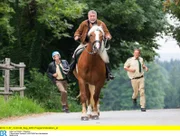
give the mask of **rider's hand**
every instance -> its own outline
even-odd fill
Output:
[[[112,37],[109,35],[107,35],[106,38],[107,40],[111,40]]]
[[[79,38],[79,36],[75,36],[74,39],[76,42]]]

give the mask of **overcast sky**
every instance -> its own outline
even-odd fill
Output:
[[[162,36],[165,38],[157,38],[157,43],[161,45],[161,46],[158,51],[157,49],[156,51],[158,54],[159,52],[160,58],[158,59],[162,60],[166,60],[168,61],[172,59],[179,59],[180,61],[180,48],[177,44],[177,41],[171,37],[167,36]],[[166,16],[169,23],[175,26],[175,27],[180,25],[180,23],[177,19],[173,18],[169,15]]]
[[[180,48],[177,44],[176,40],[171,37],[167,37],[167,36],[162,39],[158,38],[157,43],[161,45],[161,46],[158,51],[157,49],[156,51],[160,56],[160,58],[159,59],[164,61],[168,61],[172,59],[176,59],[180,60]]]

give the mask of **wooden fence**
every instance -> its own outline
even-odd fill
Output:
[[[4,87],[0,87],[0,95],[4,95],[5,100],[8,100],[9,95],[11,95],[14,93],[12,92],[18,91],[20,92],[20,96],[23,97],[24,97],[24,91],[26,88],[24,85],[24,72],[26,65],[22,62],[21,62],[18,64],[12,63],[10,59],[11,58],[5,58],[4,63],[0,64],[0,70],[3,70],[4,72],[3,79],[4,77]],[[11,87],[10,84],[10,72],[11,70],[15,70],[18,69],[19,71],[19,83],[18,87]],[[4,92],[1,91],[3,90]]]

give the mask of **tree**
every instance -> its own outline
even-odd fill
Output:
[[[174,27],[172,27],[172,30],[173,36],[177,41],[180,46],[179,42],[180,44],[180,25],[178,25],[179,23],[180,19],[180,1],[178,0],[166,0],[164,3],[164,10],[167,11],[172,15],[171,18],[175,18],[176,19],[178,23],[177,25],[176,23]]]
[[[14,12],[13,8],[7,3],[9,2],[2,2],[1,0],[0,5],[0,29],[1,27],[0,32],[0,46],[1,50],[0,52],[0,56],[4,56],[12,47],[13,46],[6,46],[9,44],[15,41],[15,37],[13,35],[14,31],[14,27],[11,26],[10,21]]]
[[[179,74],[178,74],[180,70],[180,61],[176,60],[172,60],[169,62],[158,62],[158,64],[165,68],[168,74],[168,75],[167,79],[169,83],[168,84],[167,88],[165,90],[165,95],[166,93],[165,100],[165,108],[175,108],[180,107],[180,83],[179,85],[180,79]]]
[[[12,48],[9,52],[4,51],[2,52],[7,54],[1,57],[11,57],[14,62],[19,61],[19,60],[23,61],[27,64],[27,68],[32,68],[34,67],[42,69],[44,61],[47,63],[51,59],[45,60],[43,59],[48,58],[46,57],[50,58],[49,50],[50,52],[55,48],[50,46],[56,43],[63,37],[68,35],[67,29],[71,29],[72,26],[71,21],[82,16],[83,11],[86,7],[86,5],[72,0],[66,0],[68,1],[60,0],[56,1],[56,0],[47,1],[43,0],[23,0],[21,1],[17,0],[11,1],[13,0],[9,0],[6,2],[2,2],[2,5],[9,7],[15,13],[13,17],[10,13],[8,22],[12,22],[8,25],[15,29],[14,34],[13,32],[10,34],[16,38],[16,42],[12,43],[5,43],[7,39],[4,39],[4,35],[1,43],[3,43],[3,48],[5,45]],[[8,16],[9,12],[5,12],[4,15]]]

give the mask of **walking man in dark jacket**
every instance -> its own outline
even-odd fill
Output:
[[[62,108],[63,112],[69,113],[69,111],[67,99],[67,76],[66,76],[70,69],[69,70],[69,65],[67,61],[65,60],[61,60],[61,56],[59,52],[58,51],[54,51],[52,54],[53,61],[49,64],[47,71],[48,76],[52,81],[58,88],[58,89],[61,93],[61,100]]]

